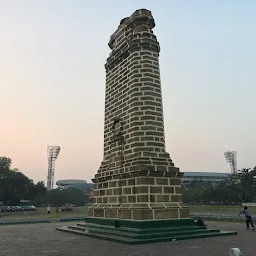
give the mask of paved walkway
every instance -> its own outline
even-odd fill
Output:
[[[180,241],[138,245],[126,245],[85,237],[55,231],[55,227],[64,225],[63,223],[39,224],[16,225],[10,226],[0,226],[0,256],[74,256],[126,256],[189,256],[228,256],[228,249],[232,247],[239,247],[242,251],[244,256],[256,256],[256,232],[246,231],[244,224],[232,223],[226,223],[208,222],[210,227],[228,230],[235,230],[239,232],[238,236],[233,236]]]

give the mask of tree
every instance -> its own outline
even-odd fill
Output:
[[[30,179],[17,169],[11,170],[11,159],[6,157],[0,157],[0,201],[4,201],[4,204],[19,204],[20,200],[25,199],[32,200],[37,196],[46,192],[46,189],[43,182],[39,182],[36,184],[33,183],[33,180]]]
[[[41,196],[39,195],[43,195],[47,192],[47,188],[45,186],[43,181],[40,181],[38,182],[30,188],[30,189],[27,196],[31,199],[29,200],[34,200],[35,198]]]
[[[30,191],[34,185],[32,181],[30,179],[20,172],[17,172],[7,171],[6,175],[2,178],[0,180],[0,184],[1,192],[0,196],[4,204],[13,203],[13,204],[17,204],[23,199],[31,199],[28,196]]]
[[[39,195],[34,201],[33,203],[38,206],[50,204],[56,206],[60,206],[62,205],[69,204],[84,205],[86,201],[86,197],[84,193],[82,191],[75,188],[68,188],[66,189],[55,189],[48,191],[44,194]]]
[[[184,201],[191,202],[207,202],[211,201],[227,203],[231,203],[237,202],[235,203],[246,202],[251,202],[256,201],[256,167],[252,168],[239,170],[237,174],[233,174],[216,186],[203,182],[197,181],[193,182],[189,187],[183,189],[183,197]]]
[[[248,202],[253,201],[256,197],[256,178],[255,180],[256,172],[256,167],[252,168],[254,169],[249,168],[247,169],[243,169],[239,171],[238,172],[239,184],[241,189],[240,194],[243,201],[244,202]]]
[[[44,183],[43,181],[39,181],[35,186],[35,196],[42,195],[40,194],[45,194],[47,192],[47,188],[46,188]]]
[[[193,182],[190,187],[184,188],[183,189],[183,198],[185,202],[198,203],[203,201],[206,202],[210,200],[213,189],[213,185],[209,183],[201,181]]]
[[[12,162],[10,158],[4,157],[0,157],[0,171],[5,170],[10,170],[11,164]]]

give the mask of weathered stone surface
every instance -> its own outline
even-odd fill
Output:
[[[189,208],[181,208],[180,210],[179,208],[180,214],[180,218],[189,218],[190,214],[189,216]]]
[[[156,209],[155,212],[155,219],[168,219],[179,218],[178,208],[176,209]]]
[[[105,65],[106,73],[104,138],[104,157],[97,174],[93,180],[95,184],[94,192],[95,200],[89,215],[96,217],[131,219],[141,220],[145,219],[178,218],[187,215],[187,209],[179,212],[177,208],[168,210],[167,203],[181,203],[181,186],[180,179],[182,175],[172,161],[168,152],[165,151],[165,140],[159,62],[160,47],[153,30],[155,23],[151,12],[145,9],[135,11],[129,18],[123,18],[117,29],[110,37],[109,45],[111,52]],[[152,208],[150,204],[156,204]],[[118,208],[113,209],[113,205]]]

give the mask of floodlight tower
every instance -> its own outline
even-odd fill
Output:
[[[53,145],[51,146],[47,146],[48,164],[48,168],[47,185],[47,190],[49,190],[53,189],[54,179],[55,166],[55,162],[59,154],[61,148],[60,147],[60,146]]]
[[[235,151],[228,151],[224,153],[225,158],[228,163],[229,163],[231,168],[231,172],[232,174],[236,174],[237,172],[237,152]]]

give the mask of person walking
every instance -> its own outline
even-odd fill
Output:
[[[49,204],[47,207],[47,211],[49,215],[51,212],[51,208]]]
[[[246,226],[248,231],[249,229],[249,223],[252,227],[252,231],[256,230],[255,229],[252,219],[252,217],[249,211],[248,212],[248,208],[246,205],[244,208],[238,215],[239,216],[242,214],[244,214],[246,218]]]

